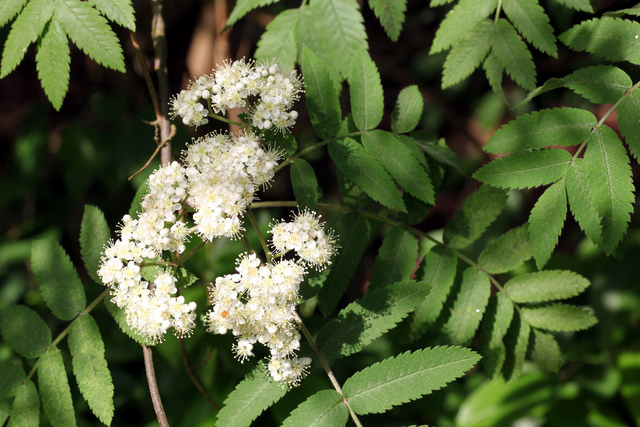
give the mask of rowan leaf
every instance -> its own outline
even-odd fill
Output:
[[[626,61],[640,66],[640,39],[635,36],[640,34],[640,23],[635,21],[616,18],[609,18],[605,17],[584,21],[561,34],[558,38],[566,45],[572,49],[579,52],[586,51],[595,55],[611,61]]]
[[[566,299],[576,296],[582,293],[590,284],[589,280],[578,274],[571,271],[561,270],[546,270],[530,273],[522,274],[515,277],[508,281],[504,286],[504,291],[511,300],[517,303],[535,303]]]
[[[557,373],[564,362],[563,356],[557,341],[551,334],[533,328],[532,331],[531,359],[542,368],[550,372]]]
[[[488,17],[494,11],[498,4],[498,0],[460,0],[456,6],[448,13],[438,29],[429,54],[434,54],[447,49],[455,44],[462,39],[471,28],[478,22]]]
[[[31,266],[35,279],[38,284],[44,300],[55,316],[62,320],[71,320],[86,307],[86,298],[82,283],[69,257],[63,248],[51,238],[33,241],[31,252]]]
[[[617,67],[609,65],[597,65],[588,67],[582,68],[568,75],[564,79],[564,85],[582,96],[591,102],[601,104],[615,103],[619,99],[632,87],[632,80],[624,71]]]
[[[474,267],[469,267],[463,273],[460,289],[452,308],[450,317],[444,325],[442,332],[447,341],[453,344],[468,345],[475,335],[489,300],[491,292],[491,286],[488,275]]]
[[[529,218],[529,226],[530,242],[533,255],[536,261],[536,265],[540,269],[546,264],[558,242],[567,214],[567,200],[565,188],[565,181],[563,179],[548,187],[540,197],[532,209]]]
[[[595,116],[588,111],[581,109],[567,107],[554,109],[544,109],[528,114],[524,114],[519,116],[505,125],[494,134],[485,145],[483,149],[491,153],[504,153],[522,151],[552,146],[566,146],[575,145],[583,142],[589,137],[591,130],[597,123]]]
[[[39,357],[51,343],[51,333],[48,326],[34,310],[22,305],[15,305],[4,308],[0,313],[0,331],[5,342],[14,350],[19,354],[27,359],[31,359]]]
[[[493,21],[485,19],[478,22],[462,39],[452,46],[451,50],[447,56],[443,67],[442,86],[443,89],[450,87],[461,81],[473,73],[473,71],[481,65],[491,49],[491,34],[493,30]]]
[[[372,129],[378,126],[382,118],[384,106],[383,101],[384,101],[382,87],[379,74],[375,64],[366,52],[361,52],[353,59],[353,63],[349,80],[350,90],[350,100],[353,119],[358,129],[362,131]]]
[[[132,31],[136,31],[135,18],[135,12],[131,0],[89,0],[90,3],[108,19]]]
[[[602,234],[600,213],[598,211],[591,196],[589,187],[588,170],[583,159],[576,159],[574,164],[568,171],[565,177],[566,189],[567,196],[572,214],[588,238],[597,245],[601,244]]]
[[[483,68],[487,79],[494,93],[502,100],[505,105],[509,105],[509,103],[502,87],[502,80],[505,69],[496,55],[491,51],[487,56],[483,64]]]
[[[350,304],[339,313],[337,317],[327,322],[317,335],[316,342],[319,349],[329,357],[336,358],[345,357],[357,352],[393,328],[423,301],[429,291],[423,282],[405,281],[393,284],[377,290],[370,291],[360,299]]]
[[[490,300],[483,321],[482,330],[482,346],[481,353],[483,356],[483,364],[489,375],[493,378],[497,378],[501,372],[503,366],[506,359],[507,350],[503,340],[508,330],[514,315],[514,307],[512,302],[506,296],[501,293],[496,293]]]
[[[96,283],[102,283],[97,273],[100,265],[101,255],[106,245],[110,239],[110,230],[103,212],[97,207],[90,205],[85,205],[81,226],[79,239],[80,243],[80,250],[84,264],[89,275]]]
[[[597,320],[595,316],[588,311],[572,305],[557,303],[536,307],[521,307],[521,313],[524,319],[533,327],[551,331],[562,332],[577,331],[587,329],[596,324]]]
[[[40,399],[34,383],[29,380],[18,388],[11,410],[11,416],[9,420],[8,427],[28,427],[40,425],[39,419],[40,413]]]
[[[443,237],[445,244],[455,249],[461,249],[468,246],[479,238],[493,222],[501,212],[505,205],[507,200],[507,195],[505,190],[500,189],[486,185],[484,185],[473,194],[445,227]]]
[[[505,336],[504,341],[507,352],[504,364],[502,369],[502,373],[505,380],[510,381],[517,379],[521,375],[524,362],[529,345],[529,339],[531,331],[530,325],[525,321],[521,315],[516,312]]]
[[[292,163],[290,171],[291,182],[296,200],[301,210],[307,208],[312,211],[315,211],[317,207],[318,193],[318,185],[315,173],[313,169],[309,163],[303,159],[298,158]]]
[[[352,139],[348,138],[333,141],[328,144],[329,153],[338,168],[342,172],[367,194],[373,199],[386,206],[397,211],[406,212],[406,209],[402,200],[401,194],[392,179],[375,158],[368,153],[362,146]]]
[[[481,253],[478,259],[478,263],[487,273],[494,274],[506,273],[515,269],[533,256],[529,236],[528,227],[526,223],[525,225],[512,229],[499,237],[485,248]]]
[[[338,427],[346,425],[349,416],[348,407],[344,404],[342,396],[336,390],[321,390],[308,398],[295,409],[291,413],[289,417],[284,420],[282,427],[314,426],[315,427]]]
[[[281,0],[238,0],[235,6],[229,15],[227,19],[226,26],[227,28],[233,25],[251,11],[257,8],[276,3]]]
[[[562,178],[572,163],[572,155],[567,151],[560,149],[544,149],[515,153],[495,160],[484,166],[474,173],[473,177],[482,182],[496,187],[517,189],[526,188],[531,188],[552,183]]]
[[[439,141],[437,135],[430,132],[420,131],[411,132],[411,137],[415,142],[423,151],[427,155],[434,160],[439,163],[446,166],[450,166],[457,170],[461,175],[465,176],[467,175],[463,169],[462,164],[454,152],[446,146],[443,139]],[[401,140],[407,137],[401,136]]]
[[[390,39],[395,42],[398,40],[405,19],[405,15],[407,7],[407,0],[369,0],[369,5],[380,22],[383,28]]]
[[[50,346],[40,357],[38,361],[38,387],[44,411],[53,426],[75,426],[76,424],[73,402],[67,376],[62,357],[59,350],[54,346]]]
[[[506,19],[500,18],[491,35],[492,52],[498,60],[504,69],[515,82],[523,88],[531,90],[535,88],[536,80],[536,72],[532,57],[527,47],[511,24]]]
[[[416,260],[418,256],[418,240],[415,235],[404,227],[398,226],[389,231],[384,239],[376,257],[371,273],[369,290],[375,290],[394,283],[409,280],[416,264]]]
[[[8,22],[21,12],[28,0],[6,0],[0,3],[0,27],[4,26]]]
[[[529,93],[525,99],[521,101],[510,109],[515,110],[519,107],[524,105],[530,102],[534,98],[539,95],[564,86],[564,79],[554,78],[549,78],[544,84],[529,92]]]
[[[582,11],[592,13],[594,12],[589,0],[555,0],[559,3],[565,6],[578,11]]]
[[[46,95],[56,110],[60,110],[63,101],[68,89],[69,76],[70,70],[70,52],[67,37],[56,20],[51,20],[46,27],[44,32],[39,41],[36,57],[38,76]]]
[[[623,100],[618,107],[617,111],[619,128],[621,133],[625,138],[625,140],[631,154],[635,157],[637,161],[640,161],[640,91],[635,90]]]
[[[587,169],[588,188],[594,205],[601,219],[602,239],[600,246],[608,255],[612,253],[623,237],[627,229],[634,200],[634,188],[629,160],[623,145],[614,131],[603,124],[594,134],[588,143],[584,158],[584,165]]]
[[[26,374],[22,366],[10,359],[0,361],[0,398],[2,399],[15,396],[20,387],[26,380]]]
[[[539,4],[537,0],[503,0],[503,9],[506,15],[523,37],[539,50],[557,59],[557,53],[556,40],[548,17],[544,10]]]
[[[301,15],[299,9],[290,9],[277,14],[273,20],[267,25],[265,30],[257,44],[257,48],[254,54],[255,58],[264,58],[269,60],[275,58],[283,69],[290,70],[294,69],[298,53],[295,27],[297,29]]]
[[[394,133],[398,134],[410,132],[418,125],[422,116],[424,103],[422,95],[417,85],[412,85],[402,89],[398,96],[398,98],[392,112],[391,123],[391,127]]]
[[[460,377],[477,363],[481,357],[470,349],[452,346],[454,347],[435,347],[401,354],[393,358],[386,359],[366,368],[350,377],[344,384],[343,393],[352,408],[357,414],[382,413],[396,406],[419,398],[443,387],[448,383]]]

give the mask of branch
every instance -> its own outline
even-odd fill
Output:
[[[169,425],[163,406],[157,385],[153,361],[152,348],[142,344],[146,374],[149,386],[150,393],[157,419],[161,427],[169,427]]]

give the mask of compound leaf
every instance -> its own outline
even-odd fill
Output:
[[[511,24],[505,19],[500,18],[494,28],[494,30],[491,35],[492,51],[504,69],[516,83],[526,89],[531,90],[535,88],[536,78],[535,66],[530,52],[527,47]]]
[[[335,90],[330,74],[321,59],[305,46],[302,55],[302,68],[305,84],[306,100],[309,111],[309,115],[315,131],[321,139],[326,139],[335,135],[339,132],[342,119],[338,94]]]
[[[379,74],[376,66],[369,56],[367,52],[361,52],[354,58],[349,81],[350,89],[350,100],[353,119],[358,129],[362,131],[372,129],[378,126],[382,118],[384,106],[383,101],[383,92]]]
[[[498,0],[460,0],[460,2],[448,13],[438,29],[429,54],[434,54],[447,49],[461,40],[470,29],[478,22],[488,17],[495,9],[498,3]]]
[[[336,390],[322,390],[311,396],[296,408],[287,419],[283,422],[282,427],[312,426],[317,427],[338,427],[346,425],[349,416],[348,407],[344,404],[342,396]]]
[[[106,425],[110,425],[114,411],[113,398],[114,390],[111,376],[104,353],[104,344],[98,326],[90,315],[86,314],[75,320],[70,326],[68,342],[72,358],[73,371],[82,394],[94,414]]]
[[[640,39],[635,36],[640,34],[640,23],[629,20],[614,18],[596,18],[588,21],[584,21],[561,34],[558,38],[566,45],[576,51],[586,51],[611,61],[626,61],[640,66]]]
[[[79,239],[81,255],[89,276],[97,283],[102,283],[97,273],[99,268],[101,255],[110,238],[110,230],[103,212],[97,207],[90,205],[85,205],[81,226]]]
[[[542,368],[550,372],[557,373],[562,365],[563,363],[563,356],[557,341],[551,334],[536,329],[532,329],[532,336],[531,359]]]
[[[602,104],[614,103],[626,93],[632,86],[632,80],[624,71],[617,67],[608,65],[598,65],[582,68],[568,75],[564,79],[565,86],[573,90],[591,102]]]
[[[89,0],[89,2],[95,6],[97,10],[101,12],[106,18],[117,23],[122,26],[132,31],[136,31],[135,20],[135,12],[131,0]]]
[[[402,89],[398,96],[397,101],[392,111],[391,126],[394,133],[398,134],[410,132],[419,124],[423,111],[424,104],[422,95],[417,85],[412,85]]]
[[[0,27],[4,26],[8,22],[14,18],[24,7],[28,0],[6,0],[0,3]]]
[[[624,99],[620,104],[617,109],[619,129],[624,137],[630,152],[639,162],[640,160],[640,91],[635,90]]]
[[[390,285],[384,288],[368,292],[365,296],[349,305],[339,313],[337,317],[329,321],[318,334],[316,341],[319,348],[328,356],[334,358],[344,357],[357,352],[394,327],[422,302],[430,291],[424,283],[412,281],[405,281]]]
[[[536,261],[536,265],[540,269],[546,264],[558,242],[559,236],[562,231],[567,212],[567,200],[565,188],[565,181],[562,179],[545,190],[532,209],[529,218],[529,227],[530,241],[533,255]]]
[[[509,298],[517,303],[532,303],[545,302],[555,300],[567,299],[578,295],[583,292],[590,284],[589,280],[578,274],[571,271],[561,270],[546,270],[536,272],[523,274],[515,277],[508,281],[504,286],[504,290]]]
[[[452,346],[429,348],[412,352],[407,352],[372,365],[355,374],[345,382],[343,389],[344,395],[349,401],[351,407],[357,414],[381,413],[395,406],[411,401],[440,388],[460,377],[477,363],[481,357],[470,349]]]
[[[277,59],[280,65],[283,69],[290,70],[294,68],[297,57],[297,49],[296,32],[292,30],[297,27],[300,19],[300,11],[296,9],[290,9],[278,14],[267,26],[258,43],[254,58]]]
[[[0,314],[0,331],[5,342],[15,351],[26,358],[30,359],[39,357],[51,343],[51,333],[48,326],[34,310],[22,305],[16,305],[4,308]]]
[[[504,379],[508,381],[518,378],[521,374],[525,358],[529,344],[529,340],[531,329],[530,325],[525,321],[521,315],[517,313],[514,317],[505,336],[504,341],[507,352],[502,371]]]
[[[39,41],[36,57],[38,75],[45,93],[56,110],[60,109],[68,89],[69,76],[70,70],[70,52],[67,38],[59,24],[56,20],[51,20],[46,27],[45,31]]]
[[[255,9],[261,7],[278,2],[279,0],[238,0],[234,8],[230,14],[227,20],[226,27],[230,27],[245,16],[246,14]]]
[[[491,48],[491,34],[493,30],[493,21],[485,19],[479,22],[457,43],[453,46],[446,59],[443,67],[442,88],[444,89],[454,85],[470,75],[484,60],[488,54]]]
[[[572,155],[567,151],[560,149],[544,149],[515,153],[508,156],[502,157],[487,164],[474,173],[473,177],[481,182],[498,187],[515,189],[536,187],[552,183],[562,178],[572,163]]]
[[[483,364],[486,370],[491,377],[495,378],[500,374],[506,358],[507,351],[503,341],[510,325],[514,314],[514,307],[512,302],[506,296],[501,293],[496,293],[490,300],[483,320],[482,331],[482,346]]]
[[[390,39],[395,42],[398,40],[405,18],[407,0],[369,0],[369,4]]]
[[[597,320],[595,316],[588,311],[575,306],[558,303],[549,305],[536,307],[521,307],[521,313],[524,319],[533,327],[545,330],[560,332],[577,331],[586,329],[596,324]]]
[[[448,342],[461,345],[468,345],[475,334],[484,313],[490,297],[491,291],[491,286],[488,275],[474,267],[469,267],[463,273],[460,290],[452,307],[450,317],[444,325],[442,332]]]
[[[503,5],[504,11],[506,15],[523,37],[539,50],[557,59],[557,49],[553,32],[549,19],[544,10],[539,4],[537,0],[504,0]]]
[[[292,185],[295,197],[299,207],[303,209],[307,208],[312,211],[315,211],[317,206],[318,192],[318,184],[314,170],[308,162],[299,158],[292,163],[290,172]]]
[[[555,0],[559,3],[565,5],[565,6],[578,11],[582,11],[592,13],[594,12],[589,0]]]
[[[484,185],[473,194],[445,227],[443,237],[445,244],[455,249],[461,249],[468,246],[480,237],[501,212],[505,205],[507,200],[507,194],[505,190],[485,185]]]
[[[33,241],[31,251],[31,265],[35,279],[39,286],[44,300],[55,316],[62,320],[71,320],[82,310],[86,307],[86,298],[81,281],[69,257],[59,243],[50,238]]]
[[[380,248],[372,269],[369,290],[379,289],[387,285],[409,279],[414,270],[418,253],[418,240],[413,233],[401,226],[394,228],[386,235]]]
[[[484,146],[484,150],[491,153],[504,153],[541,148],[554,145],[563,146],[568,146],[581,143],[589,137],[591,130],[597,123],[595,116],[587,110],[566,107],[555,109],[544,109],[528,114],[524,114],[509,122],[496,132]]]
[[[40,357],[38,361],[38,386],[44,410],[52,425],[57,426],[75,426],[76,422],[71,393],[63,360],[59,350],[55,346],[51,346]]]
[[[518,267],[533,256],[529,238],[528,225],[524,225],[510,230],[499,237],[485,248],[481,253],[478,259],[478,264],[487,272],[491,274],[498,274],[510,271]]]
[[[40,426],[39,418],[40,412],[40,399],[34,383],[29,380],[18,388],[11,410],[11,417],[7,427]]]

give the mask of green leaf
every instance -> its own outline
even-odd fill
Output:
[[[24,7],[28,0],[6,0],[0,3],[0,27],[4,26],[8,22],[12,20]]]
[[[103,341],[96,322],[90,315],[86,314],[77,319],[70,325],[68,342],[72,358],[73,371],[77,381],[80,391],[94,414],[103,423],[108,426],[112,421],[114,409],[113,402],[114,391],[110,372],[105,358]]]
[[[589,312],[581,308],[570,305],[558,303],[549,305],[536,307],[521,307],[521,313],[523,317],[531,326],[545,330],[560,332],[577,331],[589,328],[597,323],[596,317]]]
[[[458,4],[448,13],[438,29],[429,54],[433,54],[447,49],[461,40],[470,29],[478,22],[488,17],[495,9],[498,3],[498,0],[460,0]]]
[[[496,57],[507,73],[517,84],[526,89],[532,90],[535,86],[536,82],[536,73],[531,54],[527,47],[511,24],[505,19],[500,18],[494,28],[494,30],[491,35],[492,52]]]
[[[195,283],[200,279],[192,272],[184,267],[180,267],[175,271],[174,276],[177,279],[176,284],[177,289],[183,289],[189,287]]]
[[[291,182],[296,200],[301,210],[307,208],[312,211],[316,211],[318,196],[318,184],[314,170],[308,162],[302,159],[298,158],[291,164],[290,174]]]
[[[33,241],[31,251],[31,266],[35,279],[38,284],[44,300],[55,316],[62,320],[71,320],[86,307],[86,298],[81,281],[70,259],[62,247],[51,238]]]
[[[398,98],[392,112],[391,121],[391,127],[394,133],[398,134],[410,132],[418,125],[422,116],[424,103],[422,95],[417,85],[411,85],[402,89],[398,96]]]
[[[561,234],[567,212],[567,201],[565,187],[565,180],[563,179],[552,185],[541,195],[531,211],[529,218],[529,230],[531,247],[538,269],[541,269],[549,259],[558,242],[559,236]]]
[[[379,20],[383,28],[390,39],[395,42],[398,40],[405,19],[405,15],[407,7],[407,0],[369,0],[369,5],[373,10],[375,15]]]
[[[530,102],[534,98],[539,95],[564,86],[564,79],[554,78],[549,78],[543,85],[538,87],[530,92],[525,99],[521,101],[510,109],[515,110],[519,107],[524,105]]]
[[[67,37],[56,20],[51,20],[47,25],[44,33],[39,41],[36,57],[38,75],[45,93],[56,110],[60,110],[63,101],[68,89],[68,85],[70,69],[70,52]]]
[[[39,425],[40,405],[40,399],[34,383],[32,381],[28,381],[18,388],[11,410],[11,416],[9,420],[8,427],[30,427]]]
[[[556,339],[550,334],[536,329],[532,329],[532,336],[533,342],[531,350],[531,359],[542,368],[550,372],[557,373],[564,362],[562,353]]]
[[[319,293],[319,307],[326,318],[334,309],[345,291],[356,268],[368,246],[372,235],[372,226],[370,220],[353,212],[349,212],[342,216],[336,228],[340,250],[334,260],[332,261],[331,270],[324,285]]]
[[[228,396],[224,402],[224,406],[218,411],[216,425],[225,426],[249,426],[257,417],[274,403],[284,396],[288,390],[279,383],[275,382],[268,373],[266,367],[262,362],[258,362],[257,366],[250,372],[245,377]]]
[[[544,149],[517,153],[494,160],[474,173],[473,177],[481,182],[498,187],[515,189],[536,187],[552,183],[562,178],[572,163],[572,155],[567,151],[560,149]]]
[[[131,0],[89,0],[90,3],[108,19],[115,22],[124,27],[132,31],[136,31],[135,20],[135,12]]]
[[[107,297],[104,301],[105,306],[116,322],[121,331],[125,333],[128,337],[132,339],[139,344],[144,345],[154,345],[153,341],[146,337],[139,334],[127,324],[126,315],[124,308],[120,308]]]
[[[411,320],[410,329],[411,338],[415,340],[422,336],[430,326],[435,323],[441,312],[444,304],[454,283],[457,265],[457,257],[452,253],[450,249],[438,246],[434,246],[425,256],[424,260],[416,273],[416,279],[425,284],[430,290],[428,295],[418,308],[417,307]]]
[[[394,327],[427,297],[429,290],[425,283],[410,281],[405,281],[390,285],[384,288],[368,292],[360,299],[350,304],[339,313],[337,317],[329,321],[318,334],[316,341],[318,347],[327,356],[333,358],[345,357],[357,352]]]
[[[452,2],[455,0],[431,0],[429,7],[431,7],[431,8],[447,4]]]
[[[567,196],[572,213],[581,228],[585,233],[595,244],[600,245],[602,237],[601,236],[600,215],[596,208],[591,196],[589,187],[588,170],[583,159],[576,159],[574,165],[569,169],[565,178]]]
[[[620,394],[624,400],[628,409],[633,415],[637,425],[640,420],[640,353],[636,351],[634,352],[628,351],[619,355],[617,359],[617,365],[621,373],[622,380],[622,384],[620,388]]]
[[[279,0],[238,0],[234,8],[230,14],[228,18],[226,23],[226,27],[229,27],[235,24],[238,20],[242,19],[245,15],[254,9],[278,2]]]
[[[468,246],[480,237],[489,226],[499,215],[506,204],[507,198],[507,194],[505,190],[499,189],[485,185],[481,187],[469,198],[446,226],[444,230],[443,239],[445,244],[455,249],[461,249]]]
[[[559,3],[565,6],[578,11],[582,11],[592,13],[594,12],[589,0],[555,0]]]
[[[148,180],[145,180],[144,183],[137,188],[128,213],[133,218],[137,218],[142,211],[141,205],[143,200],[145,196],[149,190]]]
[[[450,87],[461,81],[473,73],[474,70],[480,66],[488,54],[491,48],[491,35],[494,26],[492,21],[485,19],[477,23],[460,41],[453,45],[451,50],[447,56],[443,67],[442,86],[443,89]]]
[[[349,81],[350,89],[350,100],[352,113],[354,121],[358,129],[362,131],[372,129],[378,126],[382,118],[384,106],[383,101],[383,92],[379,74],[375,64],[366,52],[361,52],[354,58]]]
[[[402,200],[401,194],[392,179],[379,163],[362,146],[352,139],[348,138],[330,142],[328,146],[329,152],[336,165],[340,170],[369,196],[380,203],[394,210],[406,212],[406,209]]]
[[[627,61],[640,66],[640,39],[634,36],[640,34],[640,23],[634,21],[614,18],[597,18],[588,21],[584,21],[561,34],[558,38],[566,45],[576,51],[586,51],[611,61]]]
[[[629,8],[605,12],[602,16],[618,17],[622,17],[626,15],[639,16],[640,16],[640,4],[636,4],[636,5]]]
[[[625,233],[629,223],[634,201],[634,188],[629,160],[623,145],[614,131],[603,124],[594,134],[587,146],[584,156],[584,165],[587,170],[588,186],[593,203],[601,218],[602,240],[599,245],[607,254],[611,254],[618,245]]]
[[[491,153],[504,153],[541,148],[554,145],[563,146],[575,145],[583,142],[589,137],[591,130],[597,123],[595,116],[587,110],[566,107],[555,109],[545,109],[522,115],[511,121],[496,132],[484,146],[484,150]]]
[[[98,11],[89,5],[89,3],[76,0],[61,0],[56,3],[56,18],[71,40],[90,57],[98,63],[104,66],[121,72],[125,72],[124,60],[121,47],[118,39],[108,24],[105,18],[100,15]]]
[[[81,255],[89,276],[97,283],[102,283],[97,273],[100,263],[101,255],[105,246],[110,241],[110,230],[103,212],[97,207],[90,205],[85,205],[81,226],[79,239]]]
[[[327,139],[338,134],[342,120],[341,111],[338,94],[335,90],[331,77],[327,69],[321,60],[310,49],[304,46],[302,56],[302,68],[305,84],[306,99],[310,118],[315,131],[321,139]]]
[[[48,326],[36,312],[26,306],[20,305],[17,305],[4,308],[0,314],[0,331],[5,342],[19,354],[29,359],[37,358],[44,352],[51,342],[51,333]]]
[[[344,204],[349,208],[353,210],[358,210],[367,206],[372,201],[357,185],[338,169],[336,173],[339,187],[339,191]]]
[[[630,152],[636,159],[638,161],[640,161],[640,91],[635,90],[622,101],[618,107],[617,111],[619,128],[621,133],[624,137]]]
[[[76,422],[70,388],[62,357],[59,350],[54,346],[50,346],[47,351],[42,354],[38,361],[38,386],[43,406],[44,411],[53,426],[75,426]]]
[[[315,28],[313,37],[318,37],[316,44],[306,42],[301,37],[300,42],[305,43],[322,59],[329,70],[334,69],[344,78],[349,78],[352,67],[351,59],[356,58],[361,53],[366,52],[368,48],[366,32],[363,23],[363,18],[359,10],[359,3],[355,0],[310,0],[311,15]],[[304,32],[311,31],[303,26],[299,29]],[[335,54],[338,47],[341,55]]]
[[[296,9],[290,9],[277,14],[273,20],[266,26],[266,30],[262,35],[258,43],[254,58],[277,59],[282,69],[291,70],[295,67],[297,56],[296,32],[294,30],[298,25],[300,18],[300,12]]]
[[[442,165],[451,166],[464,176],[466,176],[466,174],[459,159],[453,151],[452,151],[445,145],[443,140],[443,145],[439,144],[436,135],[428,132],[421,132],[412,132],[411,137],[428,156]],[[427,135],[429,134],[435,136],[435,140]]]
[[[10,31],[5,43],[0,66],[0,78],[3,78],[16,68],[23,59],[28,47],[38,38],[53,15],[53,2],[46,0],[30,0],[13,23]]]
[[[287,419],[286,418],[281,427],[315,426],[337,427],[346,425],[349,415],[347,406],[344,403],[341,395],[334,390],[322,390],[311,396],[296,408]]]
[[[578,274],[571,271],[561,270],[547,270],[524,274],[515,277],[508,281],[504,286],[504,290],[509,298],[517,303],[533,303],[550,301],[555,300],[567,299],[581,294],[590,284],[589,280]]]
[[[6,401],[2,400],[0,400],[0,425],[4,426],[7,420],[11,415],[11,406]],[[37,422],[37,418],[35,421]]]
[[[520,314],[516,314],[513,319],[504,339],[505,345],[507,352],[503,369],[503,376],[505,380],[511,381],[517,378],[521,375],[523,366],[529,343],[529,339],[531,328],[528,323],[524,320]]]
[[[389,358],[370,366],[355,374],[344,383],[343,394],[347,398],[352,409],[358,414],[381,413],[387,411],[393,407],[416,399],[443,387],[448,383],[460,377],[480,360],[480,356],[469,349],[458,347],[435,347],[401,354],[394,358]]]
[[[488,81],[494,93],[502,100],[504,104],[509,105],[509,101],[507,99],[502,86],[503,75],[505,70],[504,67],[493,52],[490,52],[483,64],[483,68]]]
[[[0,361],[0,398],[13,397],[16,393],[21,385],[26,381],[26,375],[23,368],[17,363],[9,359]]]
[[[426,163],[422,164],[397,136],[393,134],[379,130],[374,130],[370,132],[362,135],[362,142],[365,149],[377,162],[381,164],[397,183],[407,192],[421,201],[431,204],[435,204],[435,192],[432,183],[425,167]]]
[[[564,78],[565,86],[573,90],[591,102],[595,103],[604,104],[614,103],[624,95],[633,85],[631,78],[624,71],[617,67],[608,65],[598,65],[594,66],[582,68],[568,75]]]
[[[475,334],[487,306],[491,293],[491,286],[488,275],[474,267],[469,267],[463,273],[460,290],[452,307],[450,317],[444,325],[442,332],[448,342],[461,345],[468,345]]]
[[[414,234],[402,226],[399,226],[394,228],[386,235],[380,248],[372,269],[370,281],[369,290],[373,290],[381,288],[387,285],[409,279],[414,270],[418,253],[418,240]]]
[[[557,58],[557,49],[552,27],[548,17],[543,8],[539,5],[537,0],[504,0],[503,7],[505,14],[526,40],[542,52],[546,53],[552,57]]]
[[[506,358],[506,348],[503,342],[505,336],[511,323],[514,313],[514,307],[512,303],[506,296],[501,293],[497,293],[490,299],[485,316],[483,320],[482,331],[482,347],[483,363],[486,370],[492,378],[496,378],[500,374]]]
[[[506,273],[517,268],[533,256],[529,238],[528,225],[524,225],[510,230],[496,239],[483,250],[478,259],[478,263],[487,273],[494,274]]]

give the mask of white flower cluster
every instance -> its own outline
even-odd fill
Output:
[[[215,113],[225,113],[229,108],[249,107],[249,115],[252,125],[260,129],[269,129],[273,127],[284,131],[294,125],[298,115],[297,111],[291,109],[294,103],[299,97],[303,84],[296,71],[282,72],[276,63],[247,61],[243,60],[226,62],[215,70],[213,75],[202,76],[171,100],[171,112],[173,117],[180,116],[186,125],[196,126],[206,124],[209,111],[200,101],[206,102]]]
[[[306,210],[293,215],[293,222],[280,221],[273,226],[270,232],[273,235],[272,240],[272,245],[277,253],[284,253],[290,250],[295,251],[302,260],[308,265],[312,265],[319,270],[323,269],[330,263],[330,259],[337,249],[332,231],[326,233],[323,226],[315,212]]]
[[[265,184],[272,178],[279,155],[275,152],[261,148],[259,139],[254,134],[245,134],[235,137],[219,134],[212,134],[197,140],[183,153],[187,166],[174,162],[155,171],[149,178],[149,191],[142,201],[142,211],[137,219],[125,214],[119,232],[120,238],[108,246],[104,251],[98,273],[105,285],[111,287],[114,302],[126,312],[128,325],[154,342],[161,341],[166,331],[173,326],[177,336],[188,336],[194,326],[196,303],[186,303],[182,296],[175,297],[177,281],[170,269],[163,270],[151,284],[141,278],[141,265],[146,262],[151,265],[162,261],[164,252],[182,253],[190,233],[197,232],[206,242],[220,236],[235,237],[241,230],[240,217],[254,198],[257,187]],[[187,204],[195,208],[193,219],[196,226],[189,228],[180,215],[180,211]]]
[[[210,288],[210,301],[214,307],[206,314],[205,321],[209,332],[224,334],[230,330],[237,339],[234,349],[237,358],[242,361],[253,355],[253,345],[258,342],[270,348],[270,360],[268,368],[274,380],[296,386],[306,373],[310,358],[299,358],[294,354],[300,347],[300,335],[297,329],[295,312],[298,299],[299,286],[304,277],[307,265],[324,266],[329,263],[328,257],[335,252],[333,245],[335,239],[327,237],[314,213],[306,212],[294,217],[295,230],[285,226],[290,240],[299,242],[297,253],[314,253],[304,260],[282,260],[263,266],[255,254],[244,254],[238,259],[236,273],[217,278],[215,282]],[[320,251],[312,250],[305,252],[305,246],[319,247],[324,246]],[[272,230],[273,234],[281,239],[282,232]],[[279,223],[275,226],[281,229],[283,224]],[[326,258],[319,253],[329,254]]]

